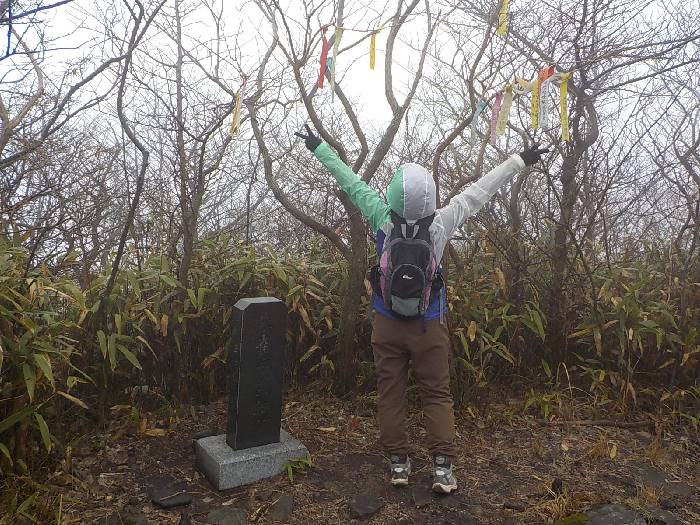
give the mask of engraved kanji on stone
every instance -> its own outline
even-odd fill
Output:
[[[261,333],[259,341],[256,347],[256,366],[264,366],[270,363],[271,355],[271,337],[270,332],[268,327],[268,330]]]
[[[232,338],[230,342],[229,379],[230,388],[228,421],[226,443],[236,450],[259,446],[279,441],[281,416],[282,384],[285,354],[287,309],[285,303],[273,298],[240,299],[233,309],[235,314]]]

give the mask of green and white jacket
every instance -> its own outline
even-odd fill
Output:
[[[330,172],[355,205],[368,220],[371,227],[377,234],[377,253],[381,255],[384,241],[391,233],[393,226],[390,215],[392,210],[405,219],[409,224],[434,213],[434,218],[429,230],[434,252],[439,264],[448,241],[468,218],[473,215],[507,182],[526,165],[520,156],[515,154],[450,200],[449,204],[436,210],[436,193],[434,181],[429,171],[418,164],[410,163],[399,166],[386,190],[387,202],[344,163],[327,143],[323,142],[315,149],[314,154]],[[444,294],[432,301],[424,316],[428,320],[438,318],[445,307]],[[373,306],[379,313],[388,317],[393,316],[385,307],[381,298],[374,296]]]

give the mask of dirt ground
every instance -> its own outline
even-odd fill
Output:
[[[225,430],[225,400],[193,408],[185,415],[147,415],[140,425],[124,420],[102,435],[85,436],[73,451],[70,473],[56,472],[49,483],[63,494],[65,523],[120,524],[117,513],[131,518],[135,524],[211,524],[211,512],[218,509],[239,514],[226,523],[285,523],[303,525],[361,523],[350,517],[350,500],[360,494],[378,496],[382,508],[363,523],[400,525],[544,524],[602,503],[619,502],[637,510],[664,508],[684,524],[700,525],[700,438],[687,428],[657,434],[653,424],[635,423],[624,429],[607,421],[576,423],[539,421],[522,415],[522,399],[491,404],[483,416],[470,409],[457,415],[459,456],[456,472],[461,487],[455,494],[440,497],[429,494],[430,472],[428,454],[421,446],[423,434],[420,410],[411,409],[409,426],[413,444],[414,473],[409,488],[397,489],[387,483],[387,462],[376,448],[377,432],[372,397],[345,403],[333,398],[306,393],[291,395],[284,405],[283,428],[304,442],[311,454],[314,466],[296,474],[291,482],[286,474],[257,484],[221,492],[214,490],[194,467],[193,437],[204,430]],[[148,490],[165,480],[178,482],[172,486],[193,496],[192,504],[166,511],[152,505]],[[291,502],[291,508],[279,512],[279,501]]]

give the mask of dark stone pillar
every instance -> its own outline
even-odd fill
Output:
[[[229,357],[229,379],[230,391],[226,443],[235,450],[240,450],[280,442],[283,367],[285,363],[287,309],[285,304],[274,297],[240,299],[234,307],[234,328]]]

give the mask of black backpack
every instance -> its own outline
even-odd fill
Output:
[[[440,289],[442,281],[438,273],[438,265],[430,236],[429,230],[434,218],[434,214],[419,220],[410,226],[405,219],[392,211],[391,216],[393,227],[390,236],[385,240],[382,251],[379,255],[379,264],[372,268],[370,278],[374,290],[383,300],[386,307],[399,318],[408,320],[422,317],[430,303],[432,294]]]

